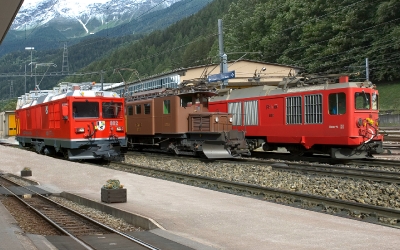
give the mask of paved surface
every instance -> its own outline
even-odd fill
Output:
[[[197,249],[207,249],[204,245],[218,249],[354,249],[399,249],[400,243],[400,230],[391,228],[284,206],[244,197],[237,196],[133,174],[126,173],[84,164],[62,161],[33,153],[7,147],[0,146],[0,170],[18,175],[23,167],[31,167],[33,176],[29,179],[37,181],[44,187],[59,192],[63,191],[73,193],[100,202],[100,188],[109,179],[119,179],[128,191],[128,203],[113,203],[112,206],[153,219],[167,231],[161,230],[183,238],[195,241],[203,245],[198,245]]]

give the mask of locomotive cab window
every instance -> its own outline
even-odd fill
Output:
[[[128,106],[128,114],[129,116],[133,115],[133,106]]]
[[[164,100],[163,103],[163,114],[170,114],[170,100]]]
[[[74,118],[98,118],[99,116],[99,103],[97,102],[73,102],[73,110],[72,114]]]
[[[201,101],[203,105],[203,107],[207,108],[208,106],[208,97],[204,96],[202,97],[202,101]]]
[[[366,93],[363,91],[361,92],[359,92],[355,93],[355,106],[356,110],[369,110],[370,108],[371,97],[370,93]]]
[[[335,93],[329,95],[329,114],[334,115],[341,115],[346,113],[346,97],[345,93]]]
[[[180,96],[180,106],[182,107],[186,107],[190,106],[191,103],[192,105],[192,96]]]
[[[144,114],[150,114],[151,112],[151,108],[150,104],[144,104]]]
[[[122,103],[116,102],[110,101],[112,102],[103,102],[102,105],[102,117],[105,118],[122,118]]]
[[[378,110],[378,96],[375,92],[374,94],[373,92],[371,100],[372,104],[372,109],[374,110]]]
[[[135,106],[136,110],[135,114],[136,113],[137,114],[141,114],[141,105],[139,104]]]

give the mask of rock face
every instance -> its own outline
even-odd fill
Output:
[[[93,34],[103,29],[116,26],[130,21],[145,13],[166,8],[172,4],[182,0],[84,0],[26,0],[16,17],[11,29],[16,30],[35,29],[43,26],[47,26],[55,28],[59,31],[66,37],[82,36],[86,34]]]

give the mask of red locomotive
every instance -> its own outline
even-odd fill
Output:
[[[309,84],[300,84],[297,79],[294,88],[288,88],[292,82],[288,79],[277,86],[261,86],[243,89],[228,90],[210,99],[209,110],[215,112],[228,112],[233,114],[233,128],[245,132],[247,141],[251,150],[262,146],[264,151],[275,150],[279,147],[285,147],[291,154],[296,155],[319,153],[328,154],[333,158],[347,159],[352,158],[365,158],[377,153],[382,153],[383,136],[379,134],[378,123],[378,92],[370,82],[348,82],[348,76],[341,76],[339,83]]]
[[[244,154],[249,154],[248,146],[246,144],[243,132],[232,130],[232,115],[225,112],[208,112],[208,97],[215,95],[215,90],[211,90],[201,84],[196,86],[184,86],[178,89],[162,89],[146,92],[138,93],[126,99],[127,117],[127,135],[129,148],[136,149],[149,149],[157,151],[170,152],[177,154],[196,155],[205,156],[208,158],[227,158]]]
[[[121,148],[126,147],[124,105],[124,99],[120,97],[114,92],[102,91],[100,86],[92,84],[64,84],[51,90],[37,90],[18,98],[16,112],[17,134],[16,139],[22,147],[32,147],[39,153],[50,155],[58,153],[63,154],[68,160],[97,159],[113,159],[121,157]]]

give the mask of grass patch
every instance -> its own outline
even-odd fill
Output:
[[[381,112],[389,111],[393,111],[394,114],[399,114],[400,112],[400,82],[394,82],[392,83],[382,83],[376,84],[377,88],[379,92],[379,107]]]

